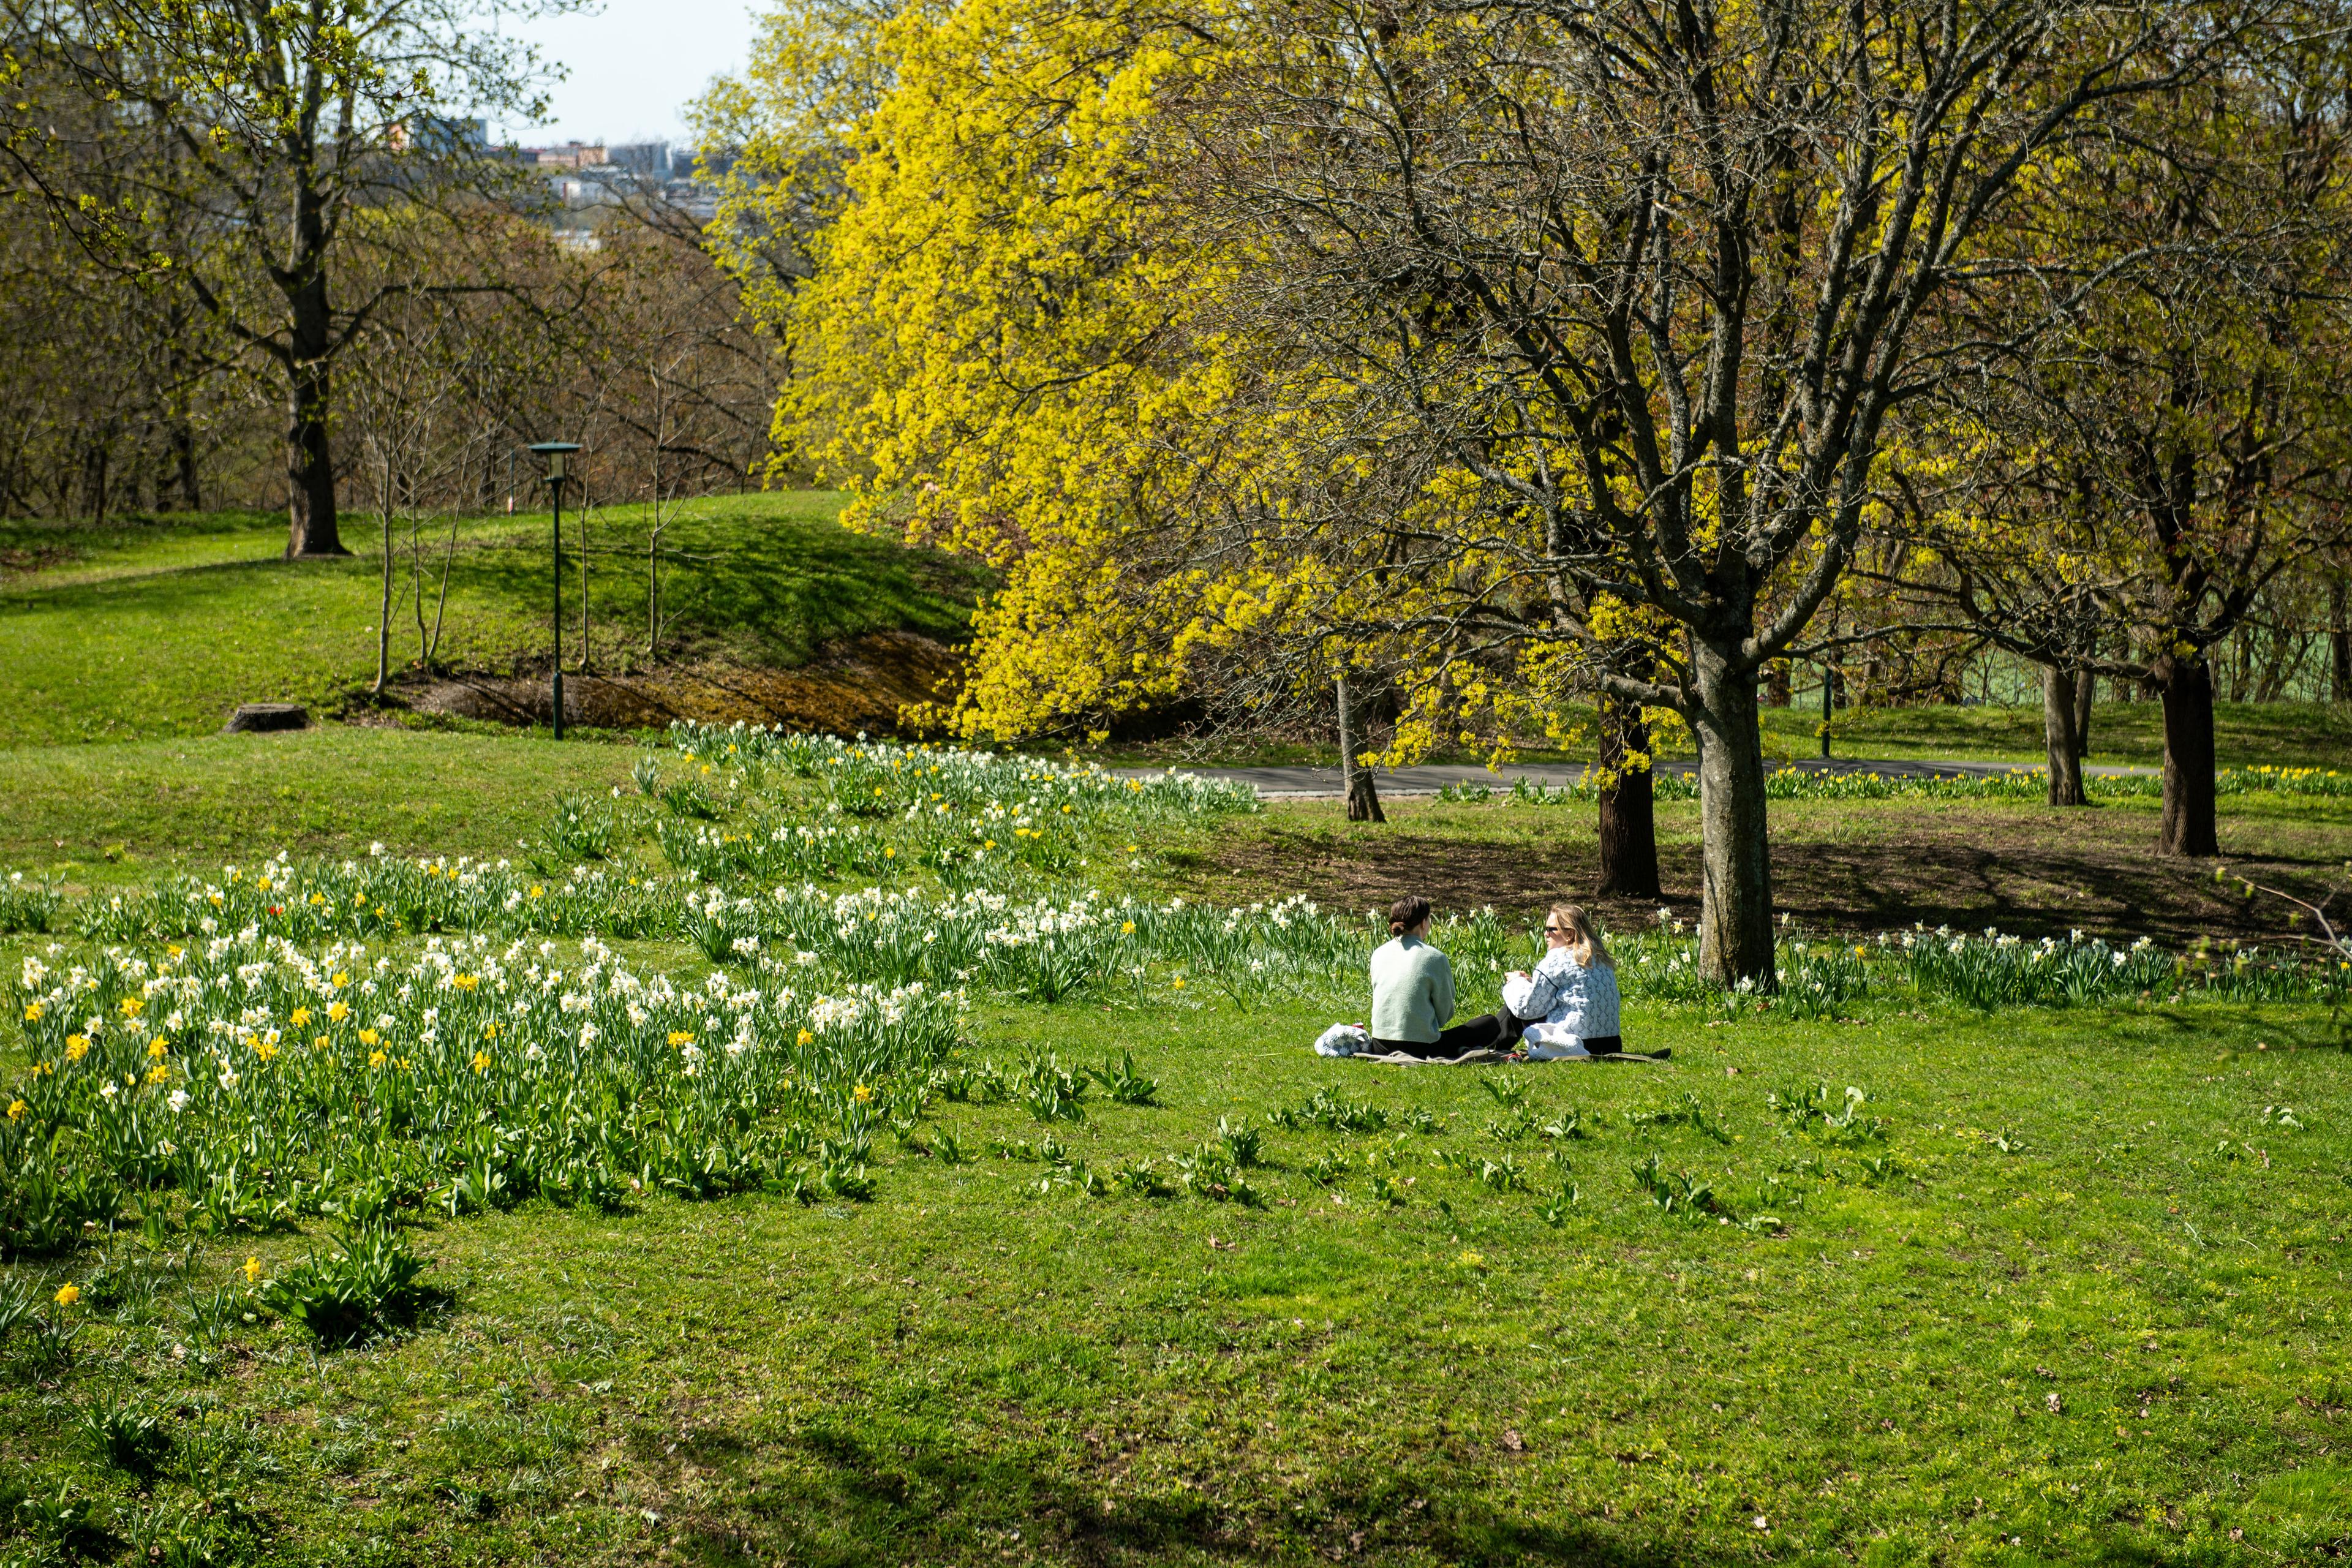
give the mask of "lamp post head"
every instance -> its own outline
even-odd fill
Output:
[[[578,443],[545,442],[530,445],[528,449],[544,458],[547,464],[546,480],[551,484],[560,484],[567,476],[567,457],[583,449]]]

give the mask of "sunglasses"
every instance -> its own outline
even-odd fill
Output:
[[[1543,929],[1548,933],[1570,934],[1574,928],[1554,924],[1547,924]]]

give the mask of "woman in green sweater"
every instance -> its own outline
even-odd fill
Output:
[[[1479,1048],[1508,1050],[1517,1043],[1517,1023],[1507,1015],[1486,1015],[1450,1029],[1445,1026],[1456,1008],[1454,985],[1447,956],[1426,941],[1433,906],[1423,897],[1409,896],[1395,900],[1389,912],[1391,940],[1376,950],[1369,964],[1373,997],[1368,1030],[1371,1049],[1382,1053],[1399,1053],[1428,1058],[1452,1058]]]

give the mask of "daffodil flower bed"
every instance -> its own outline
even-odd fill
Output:
[[[672,747],[690,765],[737,771],[758,788],[758,774],[772,766],[818,783],[832,804],[845,813],[876,817],[903,815],[911,808],[946,805],[958,812],[985,807],[1026,807],[1038,815],[1163,818],[1255,811],[1259,805],[1253,786],[1172,771],[1141,779],[1113,774],[1095,764],[1063,764],[1033,756],[987,752],[810,733],[792,733],[738,723],[728,727],[677,723],[669,731]],[[652,794],[656,786],[641,776],[640,787]]]
[[[607,1204],[648,1187],[697,1197],[751,1188],[857,1195],[871,1127],[919,1108],[932,1067],[959,1041],[964,994],[933,985],[808,987],[714,973],[695,985],[639,973],[592,938],[565,960],[553,944],[435,939],[404,962],[350,942],[313,951],[252,929],[152,958],[112,949],[85,966],[26,958],[13,998],[33,1060],[0,1121],[0,1248],[50,1249],[127,1208],[150,1229],[231,1230],[326,1214],[363,1221],[401,1206],[436,1205],[455,1214],[541,1195]]]
[[[1670,912],[1662,909],[1652,930],[1612,939],[1622,987],[1626,996],[1745,1010],[1768,1007],[1795,1017],[1824,1017],[1871,996],[1951,1002],[1982,1011],[2016,1006],[2070,1006],[2143,1000],[2318,1003],[2338,1006],[2352,999],[2352,965],[2326,954],[2205,943],[2184,953],[2169,952],[2145,937],[2120,947],[2074,930],[2065,938],[2026,939],[1989,928],[1977,934],[1921,926],[1851,940],[1785,931],[1776,949],[1776,994],[1745,984],[1728,994],[1704,975],[1696,941]]]

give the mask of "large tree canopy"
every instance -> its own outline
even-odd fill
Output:
[[[2031,349],[2098,280],[2008,319],[1995,338],[1951,333],[1943,302],[2032,267],[2007,219],[2021,188],[2189,85],[2219,82],[2267,18],[2252,5],[2096,6],[2035,0],[1792,0],[1759,6],[1304,1],[1276,11],[1084,12],[1034,0],[975,0],[900,16],[881,31],[877,106],[848,141],[843,200],[780,321],[794,355],[778,420],[803,459],[860,488],[858,514],[997,561],[1008,582],[984,613],[966,730],[1008,735],[1118,711],[1214,680],[1254,698],[1354,670],[1398,694],[1400,749],[1455,738],[1466,714],[1552,702],[1570,684],[1679,715],[1699,742],[1706,837],[1705,956],[1720,979],[1770,984],[1773,937],[1756,685],[1769,661],[1810,651],[1814,618],[1847,575],[1908,411]]]

